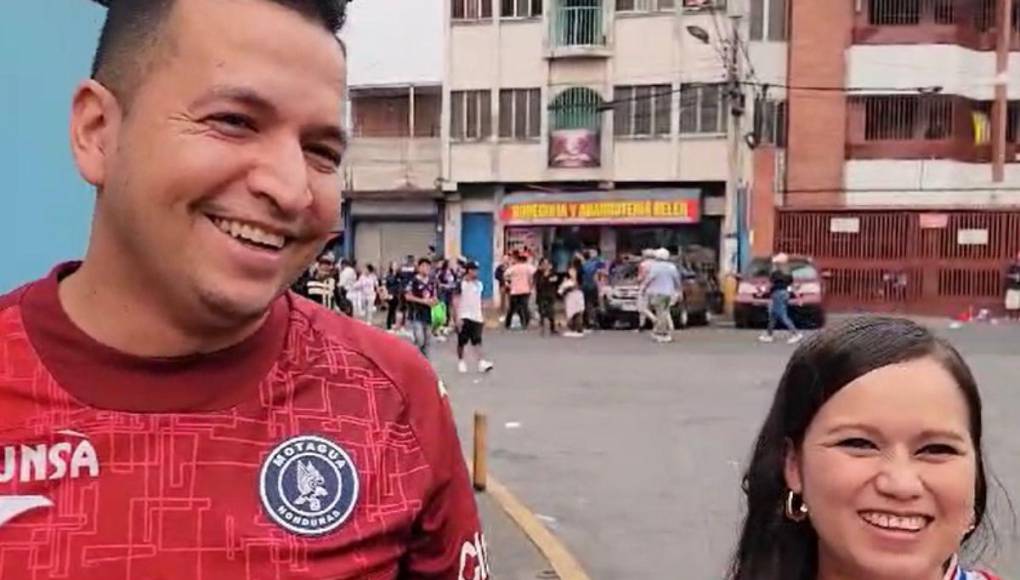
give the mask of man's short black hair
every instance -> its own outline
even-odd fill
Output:
[[[91,77],[101,83],[128,104],[134,88],[138,86],[159,56],[158,51],[163,41],[162,28],[174,5],[176,0],[93,0],[108,9],[92,64]],[[290,8],[320,25],[334,35],[342,28],[346,18],[346,6],[349,0],[264,0]]]
[[[417,265],[420,266],[424,264],[432,265],[432,263],[430,259],[426,257],[421,257],[418,261]]]

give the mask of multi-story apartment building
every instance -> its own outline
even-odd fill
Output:
[[[830,300],[836,305],[951,313],[968,306],[998,306],[1001,302],[1004,264],[1020,250],[1020,2],[1003,0],[791,0],[789,8],[788,79],[788,146],[777,164],[759,163],[755,172],[778,169],[775,191],[754,199],[777,202],[776,224],[766,223],[771,212],[763,210],[761,230],[775,233],[775,245],[782,250],[815,255],[826,277]]]
[[[446,195],[446,252],[478,259],[490,273],[496,256],[521,246],[548,257],[562,270],[573,251],[596,246],[608,257],[649,247],[686,248],[700,245],[718,252],[724,224],[726,180],[729,174],[727,69],[723,43],[729,37],[730,21],[725,2],[705,0],[445,0],[445,66],[442,187]]]
[[[385,268],[388,263],[408,255],[423,256],[430,246],[442,248],[444,203],[440,186],[443,18],[440,0],[374,0],[349,4],[350,18],[342,34],[349,52],[349,121],[352,143],[344,165],[345,185],[343,211],[344,232],[341,252],[362,262]]]

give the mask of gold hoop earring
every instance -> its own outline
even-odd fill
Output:
[[[809,511],[807,506],[801,498],[799,507],[794,510],[794,501],[798,494],[795,494],[791,489],[788,493],[784,508],[785,516],[792,521],[798,523],[805,521],[807,519]]]

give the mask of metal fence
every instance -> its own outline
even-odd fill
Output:
[[[827,304],[838,310],[894,311],[931,314],[955,314],[968,307],[998,309],[1004,289],[1004,270],[1009,261],[1020,252],[1020,211],[780,211],[777,218],[776,246],[778,251],[813,256],[823,276]]]

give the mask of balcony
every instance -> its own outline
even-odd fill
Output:
[[[953,44],[983,51],[995,50],[997,33],[996,10],[997,0],[864,0],[857,15],[853,32],[853,43],[858,44]],[[1020,50],[1020,4],[1014,2],[1010,25],[1012,50]]]
[[[561,58],[582,57],[607,58],[611,55],[608,47],[603,5],[600,0],[560,0],[550,17],[550,38],[548,58]]]
[[[849,105],[847,159],[943,159],[974,163],[989,163],[992,158],[991,133],[992,103],[985,101],[974,101],[961,96],[938,95],[870,95],[851,99]],[[1020,162],[1020,101],[1011,101],[1008,108],[1006,161]]]

